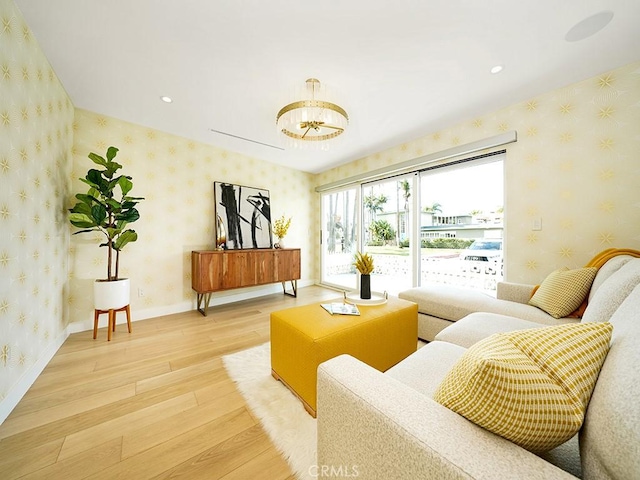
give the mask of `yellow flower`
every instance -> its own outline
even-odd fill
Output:
[[[356,252],[354,259],[355,260],[353,264],[359,272],[360,274],[364,275],[368,275],[372,273],[374,269],[373,259],[371,255],[367,253],[362,254],[361,252]]]
[[[286,235],[291,223],[291,216],[287,220],[283,214],[280,218],[275,220],[273,224],[273,233],[280,239],[286,236]]]

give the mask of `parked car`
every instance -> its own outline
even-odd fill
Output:
[[[502,239],[477,239],[469,247],[460,254],[459,258],[462,263],[462,270],[478,273],[492,274],[495,275],[499,270],[502,274],[503,262],[503,243]]]

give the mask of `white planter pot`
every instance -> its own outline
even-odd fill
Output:
[[[96,280],[94,283],[94,308],[97,310],[103,310],[118,309],[130,304],[130,279],[126,278],[113,281]]]

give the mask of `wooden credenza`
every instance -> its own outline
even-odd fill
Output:
[[[300,277],[300,249],[262,249],[248,250],[226,250],[192,251],[192,288],[197,294],[197,309],[206,316],[211,296],[214,292],[238,288],[281,282],[283,286],[283,293],[296,297],[297,293],[297,281]],[[286,291],[286,282],[291,282],[292,293]]]

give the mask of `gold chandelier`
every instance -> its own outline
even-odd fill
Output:
[[[324,93],[321,89],[320,81],[314,78],[306,79],[306,92],[309,99],[296,101],[285,106],[278,112],[276,119],[277,128],[287,139],[289,144],[297,148],[310,146],[323,149],[328,149],[327,140],[334,139],[342,134],[348,124],[348,113],[341,107],[333,103],[319,99]]]

